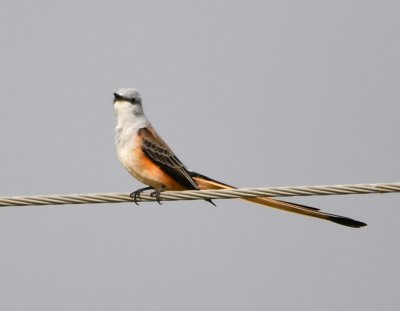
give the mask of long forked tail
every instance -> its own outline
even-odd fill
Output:
[[[250,201],[251,202],[270,207],[307,216],[314,217],[326,220],[349,227],[358,228],[362,227],[367,225],[365,223],[342,216],[327,213],[323,212],[318,209],[302,205],[274,199],[267,197],[257,197],[255,198],[243,198],[242,200]],[[191,176],[196,182],[201,190],[210,189],[234,189],[235,187],[222,183],[195,172],[191,172]]]

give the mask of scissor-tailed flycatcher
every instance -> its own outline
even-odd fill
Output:
[[[130,195],[136,200],[144,189],[154,189],[154,194],[159,201],[159,191],[168,190],[193,190],[216,189],[232,189],[235,188],[202,175],[188,170],[185,166],[176,156],[166,143],[157,133],[144,113],[140,95],[134,88],[123,88],[114,93],[114,107],[117,118],[116,137],[117,153],[120,161],[130,174],[149,187],[137,190]],[[315,208],[265,197],[243,198],[244,200],[279,209],[295,213],[327,220],[343,225],[356,228],[365,226],[366,224],[346,217],[322,212]]]

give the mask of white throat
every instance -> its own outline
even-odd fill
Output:
[[[117,101],[114,105],[114,109],[116,114],[117,120],[117,124],[116,131],[122,131],[130,129],[131,130],[139,130],[140,128],[147,127],[151,126],[150,122],[144,113],[141,104],[134,105],[126,101]]]

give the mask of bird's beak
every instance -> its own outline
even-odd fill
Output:
[[[116,93],[114,93],[114,97],[116,100],[120,100],[124,99],[123,96],[120,95]]]

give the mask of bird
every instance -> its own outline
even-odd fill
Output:
[[[230,189],[235,189],[235,187],[190,170],[180,160],[156,131],[144,112],[140,93],[134,88],[121,88],[114,93],[113,105],[117,121],[115,132],[115,141],[118,159],[126,170],[134,177],[147,186],[131,193],[130,195],[136,204],[142,191],[153,189],[152,194],[160,204],[160,192],[170,190],[178,191],[185,190]],[[345,226],[356,228],[365,227],[365,223],[343,216],[327,213],[313,207],[266,197],[256,197],[254,198],[242,198],[242,200],[285,211],[325,220]],[[210,199],[210,203],[216,205]]]

